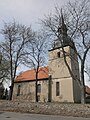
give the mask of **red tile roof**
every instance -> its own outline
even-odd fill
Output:
[[[85,86],[85,92],[88,94],[90,94],[90,88],[87,86]]]
[[[28,70],[22,73],[16,77],[15,82],[29,81],[37,79],[36,78],[36,73],[34,69],[32,70]],[[44,68],[39,68],[38,79],[44,79],[48,78],[48,67],[42,67]]]

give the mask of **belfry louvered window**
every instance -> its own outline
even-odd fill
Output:
[[[60,52],[57,52],[57,57],[60,58]]]

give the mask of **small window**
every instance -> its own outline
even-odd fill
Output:
[[[40,93],[41,93],[41,84],[38,84],[37,87],[37,92]]]
[[[57,57],[60,58],[60,52],[57,52]]]
[[[56,82],[56,96],[59,96],[59,82]]]
[[[18,85],[17,94],[17,96],[20,96],[21,85]]]

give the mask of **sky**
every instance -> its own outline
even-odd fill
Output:
[[[12,22],[14,18],[17,22],[18,22],[22,24],[28,25],[32,25],[33,30],[34,29],[37,29],[38,27],[38,23],[40,18],[41,20],[44,16],[46,13],[46,15],[54,10],[55,6],[56,5],[60,6],[60,7],[68,2],[69,0],[0,0],[0,23],[1,29],[5,21],[6,23],[11,22]],[[74,0],[71,0],[72,1]]]
[[[15,18],[15,21],[20,23],[21,24],[27,25],[31,25],[34,30],[38,29],[39,25],[38,26],[39,20],[39,19],[43,19],[44,15],[48,15],[48,13],[52,12],[54,10],[55,6],[56,5],[60,6],[60,7],[68,2],[70,0],[0,0],[0,32],[3,27],[5,21],[5,23],[7,23],[12,22]],[[24,71],[19,69],[21,69],[21,68],[20,66],[18,70],[19,71]],[[0,40],[2,40],[2,36],[0,34]]]
[[[4,22],[7,23],[12,22],[15,18],[15,21],[21,23],[19,24],[29,25],[27,26],[31,25],[33,30],[38,30],[40,26],[39,23],[40,23],[40,19],[43,19],[44,17],[44,15],[48,15],[49,13],[54,11],[55,10],[55,6],[57,5],[61,7],[62,6],[66,4],[69,0],[0,0],[0,31],[3,28]],[[2,36],[0,33],[0,40],[2,40]],[[19,71],[21,69],[20,67]],[[74,0],[70,0],[72,1]]]

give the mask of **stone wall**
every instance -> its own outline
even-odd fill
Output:
[[[13,96],[13,100],[17,99],[18,100],[28,100],[32,102],[35,102],[35,81],[28,81],[30,82],[25,82],[15,83],[14,86]],[[38,81],[38,84],[41,84],[41,91],[42,92],[38,93],[38,95],[40,98],[39,102],[40,101],[43,102],[48,101],[48,80],[42,80]],[[20,95],[17,94],[18,90],[18,86],[20,86]]]

